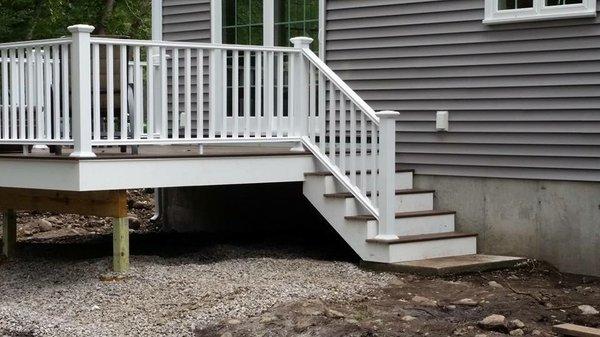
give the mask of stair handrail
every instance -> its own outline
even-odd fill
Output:
[[[313,119],[322,119],[322,127],[318,144],[313,130],[309,129],[308,136],[303,137],[305,145],[355,198],[378,222],[378,232],[375,238],[381,240],[393,240],[398,238],[391,231],[395,217],[395,140],[396,120],[399,115],[397,111],[383,111],[377,113],[329,67],[315,54],[308,48],[313,39],[303,37],[292,38],[295,47],[301,50],[302,54],[311,66],[315,67],[320,75],[324,76],[330,83],[329,99],[330,103],[329,158],[324,149],[326,131],[325,126],[325,109],[318,109],[309,106],[314,104],[314,75],[310,66],[308,69],[310,83],[306,79],[305,67],[297,71],[304,74],[297,73],[299,81],[298,85],[305,88],[303,93],[297,92],[297,96],[308,97],[309,104],[299,104],[299,108],[306,107],[313,113]],[[370,192],[364,178],[368,171],[365,165],[367,155],[366,146],[369,130],[366,130],[367,118],[371,123],[371,173],[372,183]],[[346,116],[347,112],[345,104],[350,100],[350,156],[349,161],[350,174],[346,174],[345,160],[346,150]],[[339,100],[340,126],[337,132],[341,135],[338,164],[335,159],[335,140],[336,111],[338,108],[335,96],[335,90],[340,92]],[[360,137],[362,163],[361,178],[364,182],[360,183],[355,170],[359,160],[356,157],[356,130],[358,124],[361,128]],[[320,88],[319,98],[325,101],[325,88]],[[352,120],[352,116],[356,117],[356,109],[360,114],[360,125],[356,119]],[[320,111],[317,118],[316,110]],[[333,120],[330,113],[334,114]]]

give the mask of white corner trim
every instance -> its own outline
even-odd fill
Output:
[[[325,52],[326,38],[326,0],[319,0],[319,31],[318,35],[319,41],[319,58],[324,61],[326,56]]]
[[[152,0],[152,31],[151,29],[152,36],[152,40],[157,41],[161,41],[163,38],[162,15],[162,0]]]
[[[498,10],[498,0],[485,0],[485,17],[482,23],[490,25],[519,22],[525,22],[577,18],[594,17],[597,15],[596,10],[596,0],[583,0],[583,4],[578,4],[555,6],[545,6],[545,0],[533,0],[533,7],[529,8],[505,10]]]
[[[216,43],[221,44],[223,40],[222,37],[222,0],[211,0],[211,9],[210,13],[211,17],[211,43]]]

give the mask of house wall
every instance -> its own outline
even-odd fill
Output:
[[[600,183],[558,181],[459,177],[424,175],[416,175],[415,180],[416,187],[436,189],[435,208],[457,210],[457,230],[478,233],[478,252],[484,253],[531,257],[549,262],[564,272],[600,276]]]
[[[421,174],[600,181],[600,34],[600,20],[596,18],[561,20],[490,26],[482,24],[484,16],[484,0],[327,0],[326,63],[370,104],[377,110],[392,109],[402,113],[398,126],[397,161]],[[435,110],[450,110],[450,133],[435,132]]]
[[[162,0],[163,8],[163,18],[162,22],[163,28],[163,40],[172,41],[209,42],[211,37],[210,30],[210,0]]]

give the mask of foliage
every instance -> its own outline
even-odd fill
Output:
[[[0,0],[0,42],[16,41],[34,39],[53,38],[68,35],[67,26],[75,24],[89,24],[96,27],[95,34],[126,36],[133,38],[146,39],[151,36],[151,0]]]

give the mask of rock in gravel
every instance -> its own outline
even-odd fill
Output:
[[[401,320],[406,322],[410,322],[411,321],[416,320],[416,317],[410,316],[411,315],[406,315],[402,317]]]
[[[521,329],[514,329],[509,332],[509,335],[514,336],[522,336],[524,335],[524,331]]]
[[[141,225],[141,221],[135,216],[131,215],[128,215],[128,217],[129,225],[130,229],[136,230],[140,229]]]
[[[314,325],[311,319],[305,318],[300,318],[296,323],[294,326],[294,331],[298,333],[302,333],[303,332],[311,326],[313,326]]]
[[[266,314],[261,317],[260,322],[264,324],[268,324],[274,322],[278,320],[277,316],[276,316],[272,314]]]
[[[230,332],[226,332],[222,334],[221,333],[220,337],[233,337],[233,334]]]
[[[131,207],[134,209],[148,209],[152,208],[152,205],[149,203],[141,201],[134,201]]]
[[[539,330],[534,330],[530,333],[532,334],[530,335],[537,336],[541,335],[541,331]]]
[[[237,325],[241,324],[241,321],[237,319],[231,319],[227,321],[227,324],[232,325]]]
[[[475,337],[487,337],[487,335],[483,334],[476,334]]]
[[[525,325],[521,320],[517,319],[512,319],[514,320],[509,321],[508,325],[509,329],[521,329],[525,327]]]
[[[490,281],[489,280],[488,285],[494,288],[503,288],[503,286],[497,282],[495,281]]]
[[[430,299],[426,297],[415,295],[412,299],[412,301],[418,304],[426,306],[430,306],[434,307],[437,306],[437,301]]]
[[[599,314],[599,311],[593,307],[589,305],[581,305],[577,308],[580,309],[582,315],[594,315]]]
[[[493,331],[507,332],[508,331],[506,319],[503,315],[494,314],[489,316],[487,316],[477,324],[483,329]]]
[[[478,304],[478,302],[472,299],[468,298],[464,298],[460,300],[453,303],[457,305],[468,306],[477,306]]]
[[[344,314],[338,311],[331,309],[329,309],[329,308],[325,310],[325,314],[327,317],[334,318],[344,318],[345,316]]]

